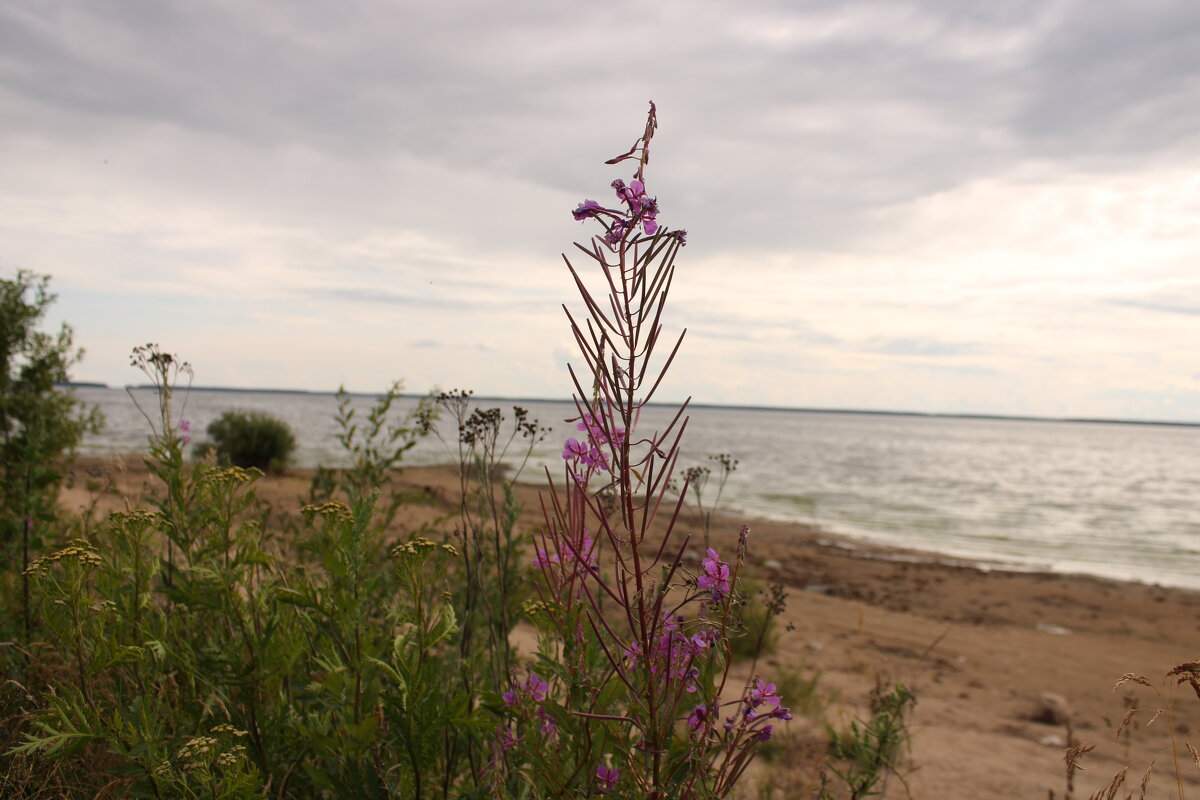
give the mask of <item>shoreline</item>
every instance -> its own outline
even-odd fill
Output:
[[[1004,573],[1097,581],[1115,584],[1127,584],[1189,593],[1200,596],[1200,585],[1188,586],[1083,571],[1059,570],[1044,565],[1026,564],[989,558],[959,555],[935,549],[897,545],[879,541],[869,534],[833,529],[818,521],[740,512],[722,507],[713,513],[713,524],[722,521],[735,531],[743,522],[753,527],[790,528],[811,545],[832,548],[855,558],[975,570],[981,573]],[[139,464],[145,453],[132,452],[128,453],[93,453],[77,454],[75,461],[81,464],[132,462]],[[455,465],[448,463],[408,464],[400,468],[401,475],[434,474],[456,470]],[[281,475],[268,476],[268,480],[309,480],[315,471],[314,467],[293,467]],[[521,480],[516,484],[527,491],[535,493],[547,489],[547,483]],[[694,517],[696,513],[692,506],[685,506],[681,513],[682,518]]]

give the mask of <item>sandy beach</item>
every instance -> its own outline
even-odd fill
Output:
[[[824,714],[835,726],[866,715],[869,693],[878,682],[906,684],[918,697],[911,719],[911,749],[899,779],[888,785],[888,797],[963,798],[1063,797],[1066,787],[1063,757],[1069,726],[1076,741],[1095,745],[1075,779],[1075,797],[1087,797],[1129,763],[1127,789],[1135,792],[1149,761],[1156,759],[1148,797],[1158,797],[1175,786],[1170,745],[1174,735],[1185,758],[1184,739],[1200,746],[1200,702],[1189,687],[1165,686],[1163,697],[1178,700],[1173,712],[1147,724],[1162,703],[1151,689],[1129,684],[1114,692],[1114,684],[1126,673],[1142,673],[1158,687],[1171,667],[1198,657],[1200,593],[1079,576],[1001,572],[947,562],[934,555],[876,548],[801,524],[722,518],[712,524],[713,546],[731,553],[740,523],[751,525],[748,576],[787,587],[788,599],[778,648],[757,667],[763,678],[784,669],[819,671],[818,694],[835,698]],[[80,459],[61,504],[72,512],[94,505],[97,513],[138,504],[156,489],[137,456]],[[457,476],[447,468],[407,468],[397,482],[435,500],[403,507],[398,518],[397,535],[456,507]],[[308,489],[311,472],[301,470],[259,481],[258,494],[279,509],[297,509]],[[759,770],[787,772],[788,758],[819,733],[816,725],[798,720],[780,741],[780,755]],[[518,490],[529,527],[540,524],[535,486]],[[1142,710],[1118,742],[1113,734],[1126,712],[1127,696],[1135,697]],[[697,520],[685,515],[675,533],[700,533]],[[1182,770],[1194,781],[1200,772],[1187,758]]]

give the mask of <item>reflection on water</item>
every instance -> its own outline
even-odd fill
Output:
[[[694,408],[685,438],[683,466],[704,462],[705,454],[728,452],[741,460],[726,489],[724,506],[752,516],[818,523],[830,530],[892,545],[927,550],[1019,568],[1052,569],[1200,588],[1200,428],[1102,423],[1077,423],[705,408]],[[298,465],[339,464],[333,395],[194,392],[188,397],[186,415],[199,433],[226,408],[266,410],[289,422],[298,436]],[[148,425],[124,390],[79,389],[81,400],[100,404],[108,420],[105,432],[84,442],[84,453],[144,451]],[[546,466],[559,475],[561,442],[575,431],[563,420],[575,411],[569,403],[520,403],[556,432],[538,449],[523,478],[536,481]],[[431,437],[409,452],[406,463],[428,464],[449,461],[445,448]],[[641,416],[643,429],[667,424],[675,409],[651,408]],[[147,410],[153,409],[153,393],[136,389],[134,395]],[[510,410],[512,402],[483,402]],[[371,401],[357,398],[354,405],[366,409]],[[415,401],[404,401],[398,413],[415,406]]]

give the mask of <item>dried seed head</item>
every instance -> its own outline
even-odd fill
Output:
[[[1105,788],[1096,792],[1091,796],[1096,800],[1112,800],[1115,798],[1117,791],[1124,782],[1128,772],[1128,766],[1125,766],[1116,774]]]
[[[1126,712],[1121,722],[1117,728],[1114,735],[1114,739],[1119,738],[1121,733],[1130,725],[1133,717],[1140,709],[1136,708],[1129,708]]]
[[[1081,743],[1067,749],[1064,755],[1064,761],[1069,771],[1080,770],[1085,769],[1078,764],[1080,758],[1095,748],[1095,745],[1085,745]]]
[[[1120,680],[1117,681],[1113,688],[1114,692],[1128,682],[1135,682],[1150,688],[1154,687],[1145,676],[1137,673],[1125,673]]]
[[[1156,759],[1152,759],[1147,768],[1143,776],[1139,786],[1139,800],[1145,800],[1146,792],[1153,767],[1155,763]]]

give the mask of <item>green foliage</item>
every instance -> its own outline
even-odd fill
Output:
[[[112,514],[88,540],[75,540],[33,562],[28,570],[43,640],[39,645],[43,664],[54,677],[42,690],[40,710],[29,718],[8,758],[95,766],[94,754],[107,753],[106,766],[129,796],[237,798],[280,798],[417,797],[433,786],[455,791],[475,773],[490,729],[467,693],[447,691],[447,677],[469,673],[457,646],[459,613],[445,587],[459,583],[457,549],[419,534],[386,549],[373,516],[378,493],[305,507],[300,549],[288,551],[268,526],[255,492],[258,470],[185,462],[170,399],[184,363],[150,345],[134,354],[154,379],[163,381],[147,465],[164,483],[155,509]]]
[[[335,419],[339,429],[337,440],[350,459],[350,467],[342,471],[320,466],[314,475],[310,492],[310,503],[317,504],[337,498],[348,501],[388,487],[390,476],[399,472],[404,454],[431,431],[437,410],[431,398],[423,398],[416,409],[397,422],[391,412],[396,401],[403,397],[403,383],[396,380],[384,394],[379,397],[363,419],[359,417],[357,409],[352,408],[350,395],[339,386]],[[385,529],[390,526],[404,498],[389,487],[382,504],[378,504],[375,512],[376,524]]]
[[[897,762],[908,739],[906,715],[916,698],[904,685],[897,684],[889,689],[877,685],[871,697],[871,718],[865,722],[852,721],[846,730],[829,729],[830,744],[829,757],[842,763],[829,766],[830,771],[844,783],[852,800],[880,794],[889,774],[897,773]],[[821,799],[834,797],[827,786],[822,788]]]
[[[731,653],[735,659],[748,659],[756,663],[760,657],[772,654],[777,646],[780,633],[775,618],[783,612],[786,595],[781,584],[776,584],[765,590],[758,582],[747,580],[743,588],[745,602],[736,609],[735,622],[741,627],[741,634],[731,640]]]
[[[33,554],[41,549],[46,530],[56,520],[56,501],[63,478],[63,456],[71,454],[85,432],[99,428],[100,418],[96,409],[81,409],[71,391],[56,388],[56,384],[69,380],[68,369],[80,360],[83,352],[73,347],[71,329],[64,324],[56,335],[37,330],[55,296],[48,292],[48,279],[20,270],[13,279],[0,279],[0,559],[27,567]],[[0,575],[0,597],[21,597],[19,604],[0,606],[0,630],[9,621],[8,614],[18,614],[27,633],[30,627],[28,581],[23,576],[17,589],[10,574]]]
[[[265,472],[279,472],[285,468],[295,448],[295,438],[289,424],[265,412],[232,410],[225,412],[208,426],[207,431],[214,443],[219,462],[245,468],[256,468]]]

